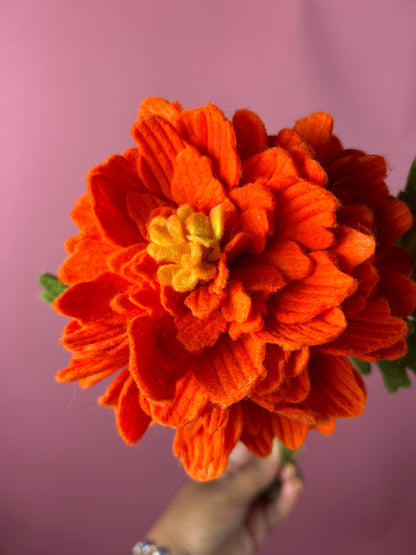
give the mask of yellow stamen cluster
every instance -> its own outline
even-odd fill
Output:
[[[162,263],[157,272],[158,283],[170,285],[177,291],[184,292],[193,290],[199,281],[208,281],[214,278],[216,274],[216,263],[220,257],[220,243],[224,229],[224,205],[218,205],[211,210],[209,216],[201,212],[196,212],[188,205],[183,205],[177,209],[177,213],[168,217],[156,216],[150,223],[148,229],[151,241],[147,248],[148,252],[156,262]]]

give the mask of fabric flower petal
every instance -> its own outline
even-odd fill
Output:
[[[264,124],[258,115],[251,111],[246,109],[242,109],[235,112],[232,122],[236,133],[238,154],[242,160],[265,150],[267,145],[267,134]]]
[[[172,181],[171,188],[171,192],[174,199],[178,206],[183,205],[189,205],[197,211],[201,211],[207,213],[216,206],[223,203],[225,199],[225,193],[222,184],[214,177],[210,160],[205,156],[201,156],[196,149],[188,147],[179,154],[175,166],[175,170]]]
[[[122,438],[129,444],[134,444],[142,437],[151,422],[151,418],[141,409],[139,401],[140,394],[132,377],[129,377],[125,382],[120,394],[118,404],[116,411],[116,419],[117,427]]]
[[[135,124],[132,131],[133,137],[139,148],[139,155],[137,163],[137,169],[139,177],[148,190],[159,198],[166,199],[171,199],[170,184],[173,176],[176,157],[185,147],[185,143],[174,128],[167,120],[160,116],[154,116],[141,119]]]
[[[243,337],[234,342],[226,336],[222,336],[217,342],[215,350],[205,350],[200,356],[194,368],[195,375],[200,384],[208,391],[212,402],[224,407],[230,406],[244,398],[264,375],[265,371],[263,364],[264,354],[264,343],[254,338]]]
[[[203,155],[207,155],[212,160],[215,173],[217,174],[221,182],[231,188],[237,185],[241,174],[240,162],[237,154],[235,133],[231,123],[227,121],[222,112],[214,104],[208,104],[207,106],[192,110],[186,110],[182,112],[182,118],[187,128],[188,132],[189,142],[199,150]]]
[[[173,446],[174,454],[182,459],[182,463],[190,476],[196,480],[205,481],[217,478],[223,473],[227,465],[228,457],[240,438],[243,422],[242,409],[240,405],[236,405],[224,411],[226,413],[221,425],[213,432],[209,433],[204,427],[205,420],[203,416],[194,421],[187,424],[177,430]],[[214,408],[208,410],[218,410]]]

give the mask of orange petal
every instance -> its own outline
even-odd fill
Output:
[[[151,218],[152,213],[156,208],[169,205],[166,202],[159,199],[150,193],[138,193],[134,192],[127,195],[127,210],[130,217],[135,223],[141,236],[144,241],[148,241],[147,225]]]
[[[270,293],[275,293],[284,287],[286,283],[281,273],[272,265],[252,262],[251,263],[240,267],[235,267],[232,271],[232,277],[241,281],[245,290],[249,292],[258,291],[266,291]]]
[[[309,250],[320,250],[328,248],[334,241],[333,232],[329,229],[337,224],[335,213],[338,206],[338,201],[329,191],[305,181],[300,180],[277,194],[277,201],[274,226],[274,236],[281,240],[286,239],[295,241]]]
[[[175,317],[175,324],[177,328],[177,338],[188,351],[199,351],[207,347],[213,347],[221,334],[226,331],[227,327],[226,321],[219,311],[215,312],[209,317],[203,319],[195,318],[190,311],[188,311]]]
[[[75,321],[70,322],[65,328],[61,341],[65,348],[73,352],[78,356],[82,356],[86,358],[94,358],[107,356],[123,347],[126,341],[126,326],[125,322],[118,320],[100,320],[96,322],[92,321],[86,325],[82,325]]]
[[[250,183],[241,187],[235,188],[230,191],[230,197],[236,206],[242,211],[249,209],[263,209],[269,214],[273,214],[276,204],[276,202],[272,191],[268,188],[266,179],[260,178],[253,183]]]
[[[86,235],[99,236],[97,228],[97,222],[92,206],[92,199],[89,193],[85,193],[76,201],[74,207],[71,212],[71,217],[74,222]]]
[[[336,230],[335,234],[336,240],[335,245],[330,249],[337,257],[342,270],[350,274],[355,267],[369,259],[374,254],[376,245],[374,237],[343,225],[339,225]]]
[[[185,144],[177,132],[171,124],[160,116],[155,116],[141,119],[134,125],[132,132],[133,137],[139,148],[139,156],[137,164],[137,170],[140,178],[150,192],[163,199],[171,199],[170,186],[174,171],[174,168],[177,156],[185,146]]]
[[[261,153],[253,156],[243,162],[243,172],[242,183],[253,183],[259,178],[263,178],[267,180],[271,189],[276,190],[282,190],[284,189],[299,179],[299,173],[291,155],[281,148],[271,148]]]
[[[302,280],[311,274],[314,268],[314,263],[312,259],[304,253],[302,249],[296,242],[285,240],[274,244],[263,253],[260,258],[263,261],[274,266],[282,275],[284,279],[288,282],[296,280]]]
[[[114,246],[102,240],[98,240],[88,236],[82,239],[80,239],[74,251],[64,262],[59,269],[58,278],[64,283],[70,285],[82,282],[93,280],[101,274],[109,270],[106,261],[107,257],[115,250]]]
[[[258,115],[251,111],[246,109],[241,109],[236,111],[233,117],[233,125],[235,130],[237,141],[237,147],[240,158],[243,160],[266,149],[267,143],[267,134],[264,124]]]
[[[188,147],[180,153],[177,158],[171,186],[171,192],[175,201],[179,205],[189,204],[196,211],[201,211],[207,213],[214,207],[224,202],[225,196],[223,185],[213,176],[211,161],[205,156],[201,156],[198,151],[190,147]]]
[[[290,353],[282,349],[278,345],[268,344],[266,348],[266,354],[264,364],[267,373],[264,379],[256,385],[255,392],[259,394],[271,393],[278,389],[285,377],[285,369]]]
[[[416,306],[416,283],[412,280],[400,274],[396,271],[391,269],[380,269],[379,272],[380,277],[379,288],[379,293],[381,297],[385,298],[388,302],[393,316],[406,317],[412,313]]]
[[[211,401],[221,406],[229,406],[246,397],[254,388],[256,384],[265,374],[263,363],[265,348],[263,342],[258,340],[254,337],[244,336],[236,341],[232,341],[228,336],[222,336],[217,342],[214,349],[207,349],[199,356],[194,367],[194,372],[197,379],[201,384],[209,392]]]
[[[118,431],[127,444],[134,444],[142,437],[151,422],[151,418],[141,409],[139,399],[139,391],[132,377],[129,377],[125,382],[119,397],[119,401],[116,411],[116,420]]]
[[[352,277],[338,270],[328,254],[324,252],[314,252],[309,255],[315,263],[315,268],[311,275],[303,280],[289,283],[281,293],[276,295],[269,303],[269,308],[278,322],[285,323],[306,322],[325,311],[341,304],[345,298],[352,294],[356,287],[356,282]]]
[[[70,287],[62,294],[56,298],[53,304],[54,308],[58,313],[75,318],[83,322],[87,322],[97,320],[103,318],[110,318],[115,315],[111,308],[110,303],[113,297],[122,292],[126,291],[131,285],[125,279],[115,274],[107,272],[99,276],[95,279],[89,282],[76,284]]]
[[[240,179],[241,170],[236,148],[236,140],[234,130],[232,124],[228,121],[220,110],[214,104],[208,104],[207,106],[196,109],[182,111],[182,118],[185,123],[188,130],[189,141],[194,146],[204,155],[206,155],[211,159],[215,173],[223,184],[231,188],[237,185]]]
[[[404,203],[392,198],[376,211],[377,233],[377,240],[381,243],[385,243],[389,246],[411,227],[413,220],[410,210]]]
[[[127,195],[131,192],[144,191],[143,185],[137,176],[135,166],[122,156],[112,155],[104,163],[94,168],[88,173],[87,180],[94,212],[102,230],[107,238],[116,245],[127,246],[136,243],[142,239],[135,222],[130,218],[127,207]]]
[[[322,112],[316,112],[305,118],[298,120],[294,126],[294,130],[303,140],[314,148],[316,157],[320,161],[326,159],[331,152],[333,145],[332,139],[333,119],[329,114]]]
[[[248,235],[248,244],[246,250],[251,253],[258,254],[264,250],[266,243],[267,237],[271,235],[271,229],[268,216],[266,211],[262,209],[248,209],[243,212],[240,217],[240,220],[242,231]]]
[[[204,427],[205,420],[202,416],[195,421],[189,423],[177,430],[173,446],[173,451],[176,456],[180,457],[187,472],[194,480],[205,481],[217,478],[223,473],[227,465],[228,457],[240,438],[243,422],[241,405],[237,405],[226,410],[226,416],[220,426],[213,433],[209,433]],[[215,408],[211,410],[219,410]]]
[[[210,292],[209,285],[203,284],[190,293],[185,299],[184,303],[191,311],[194,316],[202,319],[206,318],[219,308],[222,297]]]
[[[360,359],[371,361],[378,360],[371,352],[389,347],[406,338],[408,331],[407,325],[405,321],[399,318],[392,316],[387,302],[380,298],[367,303],[363,311],[351,317],[348,322],[348,326],[344,332],[337,338],[333,341],[319,347],[319,352],[327,353],[337,355],[344,355],[353,356]]]
[[[317,353],[313,353],[310,358],[309,365],[311,384],[310,394],[303,404],[307,408],[319,414],[328,415],[338,417],[352,417],[360,415],[364,409],[366,397],[365,387],[362,378],[349,361],[347,357],[339,356],[334,356]]]
[[[258,335],[267,342],[279,344],[285,349],[290,350],[297,350],[307,346],[320,345],[325,344],[339,336],[345,329],[347,325],[343,312],[338,308],[333,308],[304,323],[285,324],[270,318],[266,321],[265,331],[260,331]]]
[[[182,345],[174,336],[175,332],[173,325],[169,319],[159,319],[156,323],[152,317],[140,317],[133,320],[129,323],[130,355],[130,370],[140,390],[147,396],[156,401],[173,399],[175,394],[176,382],[186,374],[187,370],[186,358],[187,354]]]
[[[366,155],[363,153],[355,151],[345,151],[340,157],[327,168],[330,182],[337,195],[339,194],[342,199],[346,192],[354,204],[361,204],[366,205],[373,209],[385,203],[389,196],[389,192],[384,180],[386,176],[386,163],[384,157],[373,155]]]
[[[241,440],[251,452],[260,457],[265,457],[269,455],[273,447],[273,443],[274,435],[271,422],[271,415],[268,411],[249,401],[243,402],[243,412],[244,422],[241,436]]]
[[[107,355],[103,358],[78,358],[74,357],[72,358],[68,367],[57,372],[55,378],[60,383],[65,383],[77,380],[82,380],[89,377],[101,375],[99,379],[102,379],[126,366],[128,362],[129,355],[127,346],[125,348],[111,355]]]
[[[300,421],[277,414],[270,414],[270,419],[272,427],[273,435],[279,438],[279,439],[288,449],[295,450],[299,448],[303,444],[309,429],[308,425]]]
[[[141,404],[144,410],[157,422],[170,427],[178,428],[189,422],[198,418],[209,402],[208,394],[204,391],[194,377],[189,374],[177,382],[175,394],[173,400],[158,402],[146,397],[142,396],[141,400]]]
[[[251,309],[251,299],[244,290],[242,283],[238,280],[233,279],[229,282],[228,293],[221,305],[221,312],[228,322],[235,321],[242,323],[247,319]]]
[[[394,245],[392,245],[382,251],[377,259],[377,268],[389,269],[393,268],[401,274],[407,277],[411,277],[413,270],[413,263],[411,255],[402,248]]]
[[[123,370],[110,384],[107,388],[106,392],[98,399],[99,403],[105,406],[114,407],[118,405],[120,395],[126,381],[129,378],[130,374],[128,370]]]
[[[181,118],[182,106],[177,102],[169,102],[161,98],[155,97],[148,97],[140,105],[138,116],[139,120],[148,118],[156,115],[168,121],[182,137],[186,130]]]

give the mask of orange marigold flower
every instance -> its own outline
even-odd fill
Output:
[[[407,206],[390,196],[384,181],[386,171],[384,159],[344,148],[332,133],[332,118],[324,113],[313,114],[275,136],[268,136],[259,116],[247,110],[237,111],[231,124],[213,104],[188,111],[157,97],[143,101],[132,135],[138,147],[111,157],[88,173],[88,192],[78,200],[71,215],[81,232],[64,244],[69,255],[59,270],[59,278],[70,287],[54,301],[55,310],[72,318],[63,333],[62,344],[73,353],[69,366],[56,374],[61,383],[77,379],[84,388],[118,372],[99,402],[115,408],[118,430],[127,443],[136,443],[153,421],[176,429],[174,453],[181,458],[188,473],[197,480],[215,479],[224,471],[230,452],[240,439],[257,456],[269,455],[276,435],[291,450],[299,447],[312,427],[325,434],[332,433],[336,417],[354,417],[364,410],[366,388],[346,356],[350,355],[371,361],[402,356],[406,348],[407,326],[404,319],[416,306],[416,287],[410,279],[411,259],[392,243],[412,224]]]

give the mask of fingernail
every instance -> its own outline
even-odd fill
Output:
[[[289,479],[294,478],[296,475],[296,469],[294,464],[290,462],[287,462],[283,468],[282,473],[282,478],[286,480]]]

